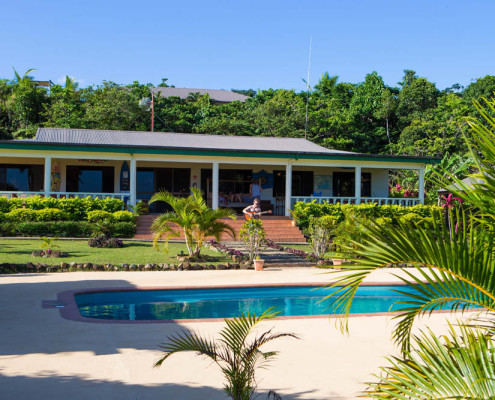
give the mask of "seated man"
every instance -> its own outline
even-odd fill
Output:
[[[250,216],[252,218],[259,218],[261,214],[261,210],[260,201],[258,198],[255,198],[253,204],[244,208],[243,213]]]

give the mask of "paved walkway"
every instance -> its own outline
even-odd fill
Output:
[[[0,275],[0,398],[26,400],[42,399],[57,400],[154,400],[158,399],[183,400],[216,400],[225,399],[222,389],[222,377],[215,366],[191,354],[182,354],[172,357],[160,368],[151,368],[160,355],[158,345],[166,336],[180,329],[193,329],[214,336],[224,324],[220,322],[133,325],[117,324],[93,324],[70,321],[61,318],[57,309],[41,309],[42,300],[54,300],[58,292],[81,288],[189,285],[217,285],[259,283],[328,282],[329,276],[313,268],[290,268],[258,272],[250,270],[170,272],[92,272],[16,275]],[[383,357],[396,351],[389,338],[394,324],[387,316],[351,318],[351,336],[342,335],[332,321],[325,318],[311,319],[274,320],[264,323],[263,328],[273,327],[280,332],[294,332],[300,336],[300,340],[285,339],[272,344],[269,348],[280,351],[280,356],[271,365],[270,369],[259,371],[259,386],[261,390],[276,389],[285,400],[316,399],[351,399],[365,387],[362,382],[371,379],[370,373],[377,372],[377,367],[385,363]],[[445,330],[445,315],[436,314],[429,319],[430,325]],[[380,271],[371,278],[375,281],[391,280],[386,271]]]

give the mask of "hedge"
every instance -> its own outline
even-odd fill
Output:
[[[29,209],[33,210],[52,209],[58,209],[67,213],[70,220],[77,221],[87,220],[88,212],[95,210],[102,210],[110,213],[114,213],[124,209],[124,203],[122,200],[113,198],[98,199],[94,199],[90,197],[82,198],[56,198],[48,197],[35,196],[26,198],[12,198],[0,197],[0,212],[4,213],[8,213],[16,209]]]
[[[129,222],[136,223],[136,219],[137,219],[136,215],[128,211],[119,211],[112,213],[106,211],[100,210],[89,211],[87,218],[89,222],[107,221],[114,222]]]
[[[334,216],[338,218],[338,222],[342,222],[345,218],[345,212],[352,210],[359,217],[374,219],[382,218],[395,224],[398,219],[404,218],[410,220],[420,221],[425,219],[440,218],[442,209],[441,207],[428,205],[419,205],[407,207],[396,205],[379,205],[375,203],[365,203],[357,205],[353,204],[343,204],[337,203],[335,204],[310,202],[312,203],[297,202],[294,206],[292,212],[293,216],[296,220],[299,227],[303,229],[308,228],[311,217],[320,217],[326,215]]]
[[[40,222],[33,221],[29,222],[22,222],[18,223],[12,222],[6,222],[0,223],[0,236],[16,236],[29,237],[33,236],[78,237],[89,237],[93,232],[94,224],[84,221],[62,221]],[[127,222],[112,223],[112,232],[114,237],[133,237],[137,226],[133,223]]]

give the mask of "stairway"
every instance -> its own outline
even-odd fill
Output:
[[[290,218],[279,216],[264,216],[262,219],[266,234],[266,238],[274,241],[278,243],[305,243],[306,239],[298,227],[292,227]],[[136,239],[148,240],[152,239],[152,234],[150,230],[150,226],[157,215],[150,214],[141,216],[138,219],[136,235],[133,237]],[[245,221],[241,215],[237,220],[225,219],[225,222],[231,226],[236,231],[236,240],[239,240],[239,232],[240,228]],[[223,241],[233,241],[232,237],[228,234],[224,234],[221,239]]]
[[[306,259],[300,256],[291,253],[278,250],[267,247],[261,252],[260,257],[265,261],[264,268],[273,267],[311,267],[315,266],[315,262]],[[224,242],[228,247],[234,249],[239,250],[245,254],[247,254],[246,248],[243,243],[235,242]]]

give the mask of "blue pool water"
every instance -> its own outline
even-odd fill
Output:
[[[172,290],[130,291],[113,292],[109,291],[76,295],[76,302],[82,316],[90,318],[114,320],[157,320],[180,319],[222,318],[238,316],[241,312],[245,314],[250,312],[258,315],[270,307],[275,307],[280,316],[320,315],[333,313],[333,300],[321,300],[331,293],[332,289],[310,286],[290,286],[288,287],[261,287]],[[397,301],[404,300],[407,296],[394,292],[398,290],[409,292],[413,290],[404,286],[362,286],[358,290],[350,313],[380,313],[397,310],[401,305],[394,305]]]

